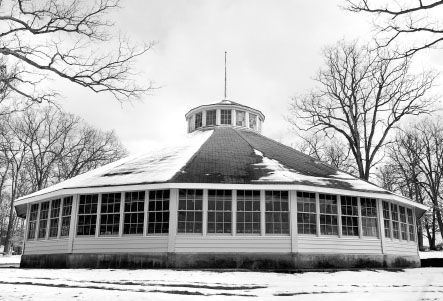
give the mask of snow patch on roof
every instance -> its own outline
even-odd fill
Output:
[[[264,182],[268,181],[275,182],[299,182],[308,183],[321,186],[329,186],[332,181],[339,181],[343,183],[351,185],[354,190],[365,190],[386,192],[386,190],[370,183],[357,178],[343,172],[337,171],[336,175],[331,175],[330,178],[322,177],[318,177],[302,174],[293,169],[286,167],[277,160],[265,157],[262,152],[254,149],[254,153],[258,156],[262,157],[262,162],[253,165],[269,170],[268,175],[262,177],[257,180],[259,182]]]
[[[75,177],[26,196],[23,199],[67,188],[109,186],[148,183],[152,182],[159,183],[170,180],[176,173],[180,171],[212,134],[213,130],[207,131],[197,131],[188,135],[182,141],[176,141],[175,146],[170,146],[161,148],[142,154],[133,155]]]

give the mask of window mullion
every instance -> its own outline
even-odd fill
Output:
[[[120,195],[120,210],[119,217],[120,215],[119,222],[119,231],[118,236],[121,237],[123,236],[124,218],[125,197],[125,192],[121,192]]]
[[[363,237],[363,230],[362,221],[361,204],[361,198],[359,197],[357,197],[358,216],[358,226],[359,238],[362,239]]]

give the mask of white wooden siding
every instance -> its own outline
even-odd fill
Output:
[[[63,239],[40,240],[31,240],[26,242],[24,255],[50,254],[68,253],[68,244],[69,240],[67,237]]]
[[[416,242],[412,242],[393,240],[387,239],[385,242],[385,254],[389,254],[408,255],[418,255],[418,251]]]
[[[116,252],[127,253],[133,253],[140,252],[138,253],[155,252],[167,252],[168,246],[168,236],[149,236],[145,237],[141,236],[126,236],[121,237],[106,237],[74,238],[73,253],[112,253]]]
[[[309,236],[298,236],[298,252],[303,253],[335,253],[346,254],[344,253],[353,254],[380,254],[382,253],[380,240],[378,239],[362,238],[364,239],[354,238],[323,237]]]
[[[249,252],[266,253],[270,252],[279,253],[287,253],[291,252],[291,236],[215,236],[183,236],[177,235],[175,243],[175,252]]]

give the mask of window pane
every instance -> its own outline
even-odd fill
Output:
[[[111,193],[107,194],[102,194],[100,222],[100,230],[99,234],[105,236],[115,236],[119,234],[120,214],[121,193]]]
[[[239,126],[245,127],[246,126],[246,122],[245,111],[236,111],[236,125]]]
[[[200,113],[196,113],[195,116],[195,129],[202,127],[202,112],[198,112]]]
[[[317,234],[316,227],[316,198],[315,193],[306,192],[302,192],[298,191],[297,194],[297,209],[298,207],[297,216],[297,225],[299,234]]]
[[[47,224],[49,212],[49,201],[47,201],[42,203],[41,202],[40,211],[39,227],[38,234],[38,238],[46,238]]]
[[[90,236],[95,235],[97,214],[98,198],[97,193],[92,195],[80,195],[79,200],[79,209],[77,231],[77,235],[81,236],[86,235]]]
[[[231,110],[221,110],[221,124],[227,124],[225,125],[232,124],[231,120],[232,120],[231,116],[232,112]]]
[[[232,190],[208,190],[208,233],[231,233],[231,216]]]
[[[32,204],[31,206],[29,220],[28,234],[27,239],[35,239],[36,235],[36,222],[38,214],[39,204]]]
[[[125,192],[124,215],[124,221],[123,234],[143,234],[144,218],[145,191],[135,191],[131,192]]]
[[[58,233],[60,213],[60,207],[61,199],[51,200],[50,220],[49,237],[51,238],[58,237]]]
[[[320,215],[320,234],[325,235],[338,235],[337,208],[337,199],[335,195],[321,194],[319,195]]]
[[[257,130],[257,115],[250,113],[249,114],[249,127],[252,129]]]
[[[357,197],[347,196],[340,196],[341,203],[342,219],[342,236],[359,236],[358,223],[358,208]]]
[[[202,210],[203,194],[203,190],[185,189],[179,189],[179,197],[178,226],[177,233],[202,233]]]
[[[288,216],[289,214],[288,205],[289,201],[288,192],[276,191],[265,191],[265,216],[266,234],[289,234],[289,220]]]
[[[154,191],[150,191],[149,196],[148,226],[147,233],[150,234],[154,234],[169,233],[169,190],[156,190]]]
[[[207,111],[206,112],[206,126],[216,125],[216,110],[209,110]]]
[[[260,229],[260,191],[252,190],[237,190],[237,233],[254,234],[259,234],[261,230]]]
[[[70,228],[72,205],[73,198],[74,197],[71,196],[63,198],[63,202],[62,214],[61,229],[60,236],[63,237],[69,236]]]
[[[365,236],[371,236],[378,237],[377,216],[377,210],[376,201],[375,199],[365,198],[360,198],[361,204],[362,227],[362,235]]]

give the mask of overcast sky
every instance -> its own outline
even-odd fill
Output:
[[[284,120],[291,97],[309,90],[313,85],[312,78],[323,62],[321,54],[322,48],[344,38],[348,40],[370,36],[372,30],[368,19],[363,15],[350,13],[339,8],[345,1],[331,0],[290,1],[252,0],[199,0],[165,1],[155,0],[133,1],[122,1],[123,8],[118,11],[116,28],[131,35],[134,39],[142,42],[157,41],[155,48],[138,61],[138,67],[147,81],[152,80],[159,89],[139,102],[120,104],[108,94],[95,94],[83,88],[66,83],[56,83],[64,96],[61,104],[66,111],[79,115],[89,123],[104,130],[114,130],[131,153],[137,152],[172,141],[186,133],[185,113],[196,106],[218,102],[223,99],[224,81],[224,51],[228,51],[228,99],[262,110],[266,117],[263,134],[271,138],[290,144],[293,139],[289,132],[288,123]]]

